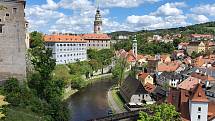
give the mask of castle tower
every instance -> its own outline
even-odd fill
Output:
[[[137,57],[137,41],[136,36],[135,34],[133,41],[132,49],[135,56],[136,59]]]
[[[99,8],[98,8],[96,12],[94,24],[94,33],[99,34],[103,33],[102,32],[102,20]]]
[[[206,96],[201,84],[198,84],[194,90],[193,89],[193,94],[192,94],[190,99],[189,102],[190,118],[191,121],[207,121],[208,115],[208,102],[209,102]]]
[[[26,2],[25,0],[0,0],[0,42],[1,40],[0,49],[0,81],[5,80],[9,77],[13,77],[17,78],[21,80],[25,78],[26,74],[26,45],[25,41],[26,37],[26,23],[24,11],[25,6]]]

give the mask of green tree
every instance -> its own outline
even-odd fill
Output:
[[[40,46],[42,46],[44,41],[43,41],[42,37],[43,39],[43,34],[35,31],[31,33],[30,34],[30,47],[33,48]]]
[[[128,63],[126,59],[127,58],[119,58],[117,59],[116,60],[116,64],[112,71],[113,76],[118,79],[118,85],[121,86],[123,80],[125,75],[126,68],[128,67]]]
[[[148,109],[149,110],[153,112],[155,114],[151,116],[150,117],[147,113],[143,112],[140,112],[138,121],[171,121],[175,120],[173,121],[178,121],[180,120],[179,113],[178,113],[173,105],[171,105],[163,103],[164,104],[159,105],[149,106],[148,107],[146,106]]]

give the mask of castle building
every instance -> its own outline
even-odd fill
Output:
[[[105,35],[102,31],[102,18],[100,12],[100,11],[101,10],[97,9],[95,17],[94,26],[94,33],[86,34],[81,35],[86,42],[87,40],[87,48],[90,49],[95,49],[99,50],[104,49],[110,49],[111,43],[111,37],[106,34]]]
[[[5,80],[9,77],[14,77],[20,79],[24,79],[26,76],[26,45],[25,41],[26,37],[26,23],[24,10],[26,2],[25,0],[0,0],[0,42],[1,40],[0,49],[0,80]]]
[[[97,9],[95,17],[94,26],[94,33],[97,34],[101,34],[102,32],[102,18],[100,12],[100,11],[101,10]]]
[[[52,55],[55,60],[56,58],[56,64],[65,64],[72,63],[74,62],[87,60],[87,43],[81,36],[77,35],[46,35],[44,38],[46,48],[52,49]]]

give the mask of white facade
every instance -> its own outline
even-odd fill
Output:
[[[193,121],[207,121],[208,115],[208,103],[206,102],[192,102],[190,101],[189,103],[190,107],[189,105],[190,109],[190,120]]]
[[[56,64],[65,64],[77,62],[79,59],[79,61],[83,61],[87,60],[87,43],[85,42],[79,43],[81,42],[61,42],[63,43],[59,42],[47,42],[46,45],[46,47],[52,49],[53,57],[55,60],[56,58]]]

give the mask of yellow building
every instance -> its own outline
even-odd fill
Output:
[[[140,73],[138,76],[139,79],[143,85],[146,85],[148,83],[153,85],[154,84],[154,80],[152,76],[148,73]]]
[[[190,55],[194,52],[200,53],[201,52],[205,52],[206,48],[206,46],[203,42],[199,41],[195,41],[197,42],[190,42],[188,46],[187,47],[187,51],[188,55]]]

